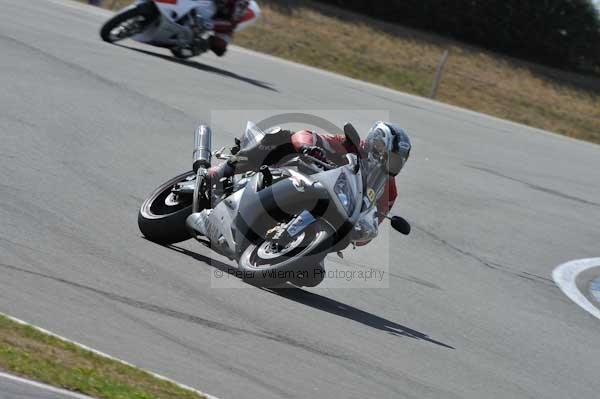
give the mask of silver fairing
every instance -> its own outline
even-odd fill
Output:
[[[311,180],[318,182],[326,188],[334,202],[340,214],[347,214],[346,210],[334,190],[335,185],[341,174],[345,174],[348,181],[352,187],[352,191],[355,195],[352,199],[356,205],[353,214],[347,216],[350,223],[355,224],[359,217],[361,208],[360,205],[363,197],[362,184],[362,173],[360,170],[355,174],[349,166],[343,166],[336,169],[309,176]]]
[[[236,226],[233,222],[238,210],[245,187],[221,201],[210,213],[209,218],[210,225],[217,227],[217,235],[213,237],[208,237],[213,245],[213,249],[220,253],[233,259],[239,247],[234,239]]]
[[[288,215],[296,215],[306,211],[315,211],[323,221],[329,222],[336,231],[343,226],[355,226],[364,212],[363,199],[365,195],[363,187],[363,177],[359,159],[353,154],[347,154],[348,164],[334,169],[320,172],[316,170],[305,173],[300,172],[303,162],[300,156],[276,169],[284,172],[280,176],[290,176],[279,180],[267,188],[259,188],[262,174],[256,173],[244,178],[236,177],[234,181],[234,193],[218,203],[218,198],[213,198],[214,209],[203,211],[202,220],[203,228],[197,229],[210,239],[212,249],[235,260],[247,244],[254,239],[262,239],[268,230],[272,229],[278,222],[272,217],[272,213],[282,212]],[[260,144],[266,133],[250,121],[240,142],[242,150]],[[339,180],[343,180],[345,206],[336,189]],[[324,210],[320,204],[325,203]]]
[[[308,176],[289,169],[293,177],[287,178],[294,182],[294,186],[300,195],[306,186],[316,184],[326,189],[333,204],[338,214],[343,215],[354,226],[361,215],[361,204],[363,196],[362,187],[362,176],[360,171],[355,174],[350,167],[344,166],[336,169]],[[236,216],[238,216],[241,202],[244,198],[244,192],[257,183],[257,175],[238,182],[237,191],[219,203],[207,213],[208,223],[211,227],[208,232],[213,250],[232,259],[236,259],[241,250],[242,242],[236,241],[237,233],[240,226],[236,226]],[[353,214],[348,216],[346,210],[340,201],[334,190],[335,184],[341,174],[345,174],[352,187],[355,205]],[[256,212],[267,212],[258,206]],[[287,204],[280,204],[283,208]]]

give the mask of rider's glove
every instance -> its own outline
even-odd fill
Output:
[[[322,162],[327,163],[327,157],[324,150],[322,148],[315,146],[305,146],[301,147],[301,153],[307,155],[311,156],[317,159]]]

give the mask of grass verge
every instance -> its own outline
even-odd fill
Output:
[[[173,383],[161,380],[143,371],[100,356],[52,336],[47,335],[31,327],[20,324],[0,315],[0,370],[16,375],[97,398],[117,399],[199,399],[204,397],[179,387]]]
[[[523,62],[438,36],[385,23],[340,9],[308,1],[287,1],[259,0],[264,16],[258,24],[236,36],[235,43],[255,50],[421,96],[429,96],[437,66],[445,49],[450,53],[438,93],[437,100],[577,138],[600,143],[600,79],[572,74]],[[127,4],[130,0],[105,0],[106,7],[119,8]],[[283,8],[284,3],[292,5]]]

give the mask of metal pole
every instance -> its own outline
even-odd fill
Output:
[[[443,72],[449,56],[449,51],[445,50],[441,60],[437,68],[434,82],[432,88],[430,97],[434,100],[437,96],[438,90],[441,80]]]

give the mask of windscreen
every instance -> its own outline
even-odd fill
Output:
[[[241,149],[251,148],[256,145],[264,138],[265,134],[256,124],[248,120],[245,133],[241,141]]]
[[[386,184],[389,178],[389,176],[384,167],[380,162],[367,154],[366,157],[361,159],[361,169],[363,177],[364,189],[366,196],[363,206],[363,212],[376,205],[378,199],[383,195]]]

